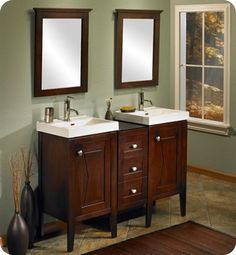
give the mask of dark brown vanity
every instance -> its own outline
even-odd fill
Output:
[[[144,206],[146,217],[146,227],[151,226],[152,208],[157,199],[179,194],[180,200],[181,216],[185,215],[186,209],[186,173],[187,127],[186,114],[178,113],[174,110],[155,107],[149,111],[144,109],[144,96],[141,110],[129,116],[128,114],[121,116],[119,127],[117,122],[86,116],[80,116],[75,122],[56,120],[52,123],[37,123],[37,129],[39,133],[39,212],[40,216],[39,233],[43,235],[43,214],[48,214],[67,223],[67,252],[73,251],[75,228],[76,223],[89,219],[105,215],[110,217],[110,228],[112,237],[117,237],[117,215],[125,211]],[[35,96],[46,96],[87,91],[88,61],[88,14],[91,9],[35,9],[36,17],[35,85]],[[117,21],[116,54],[116,72],[115,76],[116,88],[133,88],[158,85],[160,11],[150,10],[116,10]],[[61,71],[62,75],[57,81],[50,78],[57,78],[58,68],[54,73],[49,72],[45,65],[52,60],[44,62],[48,59],[46,50],[48,38],[53,41],[52,45],[56,46],[58,41],[63,42],[66,32],[71,29],[78,32],[76,40],[81,43],[79,49],[75,47],[71,55],[78,51],[81,62],[74,65],[76,70],[75,75],[80,70],[77,80],[70,82],[70,77],[63,83],[64,72],[69,64]],[[138,47],[135,53],[129,58],[130,54],[129,50],[134,43]],[[53,32],[62,34],[63,40],[54,40]],[[145,59],[131,57],[139,55]],[[135,35],[131,39],[130,34]]]
[[[67,223],[67,250],[72,252],[75,229],[75,224],[81,221],[103,215],[109,215],[112,238],[117,236],[117,215],[125,210],[145,206],[146,210],[146,227],[150,226],[153,204],[155,200],[176,194],[180,194],[181,216],[185,215],[186,201],[186,162],[187,140],[187,121],[183,120],[164,124],[147,126],[121,122],[118,131],[71,138],[66,138],[45,133],[39,131],[39,174],[40,202],[40,216],[45,213],[55,217]]]
[[[72,251],[73,247],[75,228],[75,224],[80,221],[103,215],[110,215],[112,237],[116,236],[117,201],[116,197],[117,191],[117,132],[112,132],[95,135],[69,139],[40,132],[39,135],[39,180],[40,200],[39,198],[41,221],[44,212],[67,223],[67,250]]]

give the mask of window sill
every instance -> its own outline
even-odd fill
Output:
[[[226,136],[230,136],[231,134],[231,129],[230,125],[222,124],[217,122],[211,121],[206,121],[196,120],[193,118],[189,118],[188,123],[188,129],[191,130],[203,132],[220,135]]]

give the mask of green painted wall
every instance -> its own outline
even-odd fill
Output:
[[[46,106],[54,106],[56,110],[56,114],[62,116],[63,112],[63,101],[66,96],[61,96],[38,98],[34,98],[32,94],[34,71],[34,22],[33,7],[78,8],[91,8],[94,10],[90,13],[89,42],[89,69],[88,86],[89,92],[84,94],[74,94],[75,99],[72,103],[73,108],[79,109],[80,113],[102,117],[105,115],[106,108],[105,103],[105,98],[113,97],[113,111],[123,104],[130,104],[137,105],[137,99],[138,89],[119,90],[114,90],[114,19],[113,10],[124,8],[165,10],[161,15],[160,69],[159,87],[145,89],[146,97],[151,99],[155,105],[167,107],[170,105],[170,50],[170,10],[169,1],[162,0],[61,0],[13,0],[5,4],[0,13],[0,234],[5,233],[10,220],[14,212],[11,185],[11,177],[8,162],[8,158],[11,153],[16,151],[23,146],[29,147],[32,143],[36,148],[37,144],[37,135],[35,129],[35,123],[43,117],[43,111]],[[37,170],[32,180],[33,186],[37,185]]]
[[[188,164],[204,168],[223,171],[227,172],[236,173],[236,136],[227,137],[216,135],[204,133],[196,131],[189,131],[188,142]],[[231,124],[233,129],[236,130],[236,74],[235,70],[236,52],[236,13],[235,8],[231,7],[231,44],[230,53],[231,64],[230,75],[230,113],[231,117],[230,118]],[[174,52],[175,48],[174,41],[174,30],[175,22],[174,18],[175,14],[174,11],[175,5],[182,4],[188,5],[191,4],[195,4],[228,3],[227,1],[215,0],[203,0],[199,1],[195,0],[170,0],[171,26],[170,54],[171,54],[170,68],[171,72],[171,83],[170,81],[171,87],[170,89],[171,93],[171,106],[174,107]]]

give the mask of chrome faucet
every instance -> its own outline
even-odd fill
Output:
[[[140,111],[144,111],[144,102],[148,102],[152,105],[151,106],[153,105],[151,100],[148,100],[144,98],[144,91],[141,89],[140,93],[139,91],[138,103],[138,107]]]
[[[64,102],[64,121],[70,121],[70,115],[71,111],[75,112],[77,116],[78,115],[79,115],[78,111],[70,107],[70,99],[73,99],[73,97],[69,96],[68,95]]]

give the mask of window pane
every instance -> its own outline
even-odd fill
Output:
[[[224,13],[222,12],[206,12],[205,15],[205,65],[223,65],[224,63]]]
[[[187,45],[186,46],[186,63],[189,64],[202,64],[202,13],[187,13],[187,26],[186,31],[187,29],[186,41]]]
[[[189,111],[190,117],[201,118],[202,118],[202,68],[200,67],[187,67],[186,70],[186,110]]]
[[[205,69],[204,88],[204,119],[212,120],[217,121],[223,121],[223,97],[224,99],[223,90],[223,86],[224,78],[223,69],[217,68],[207,68]]]

